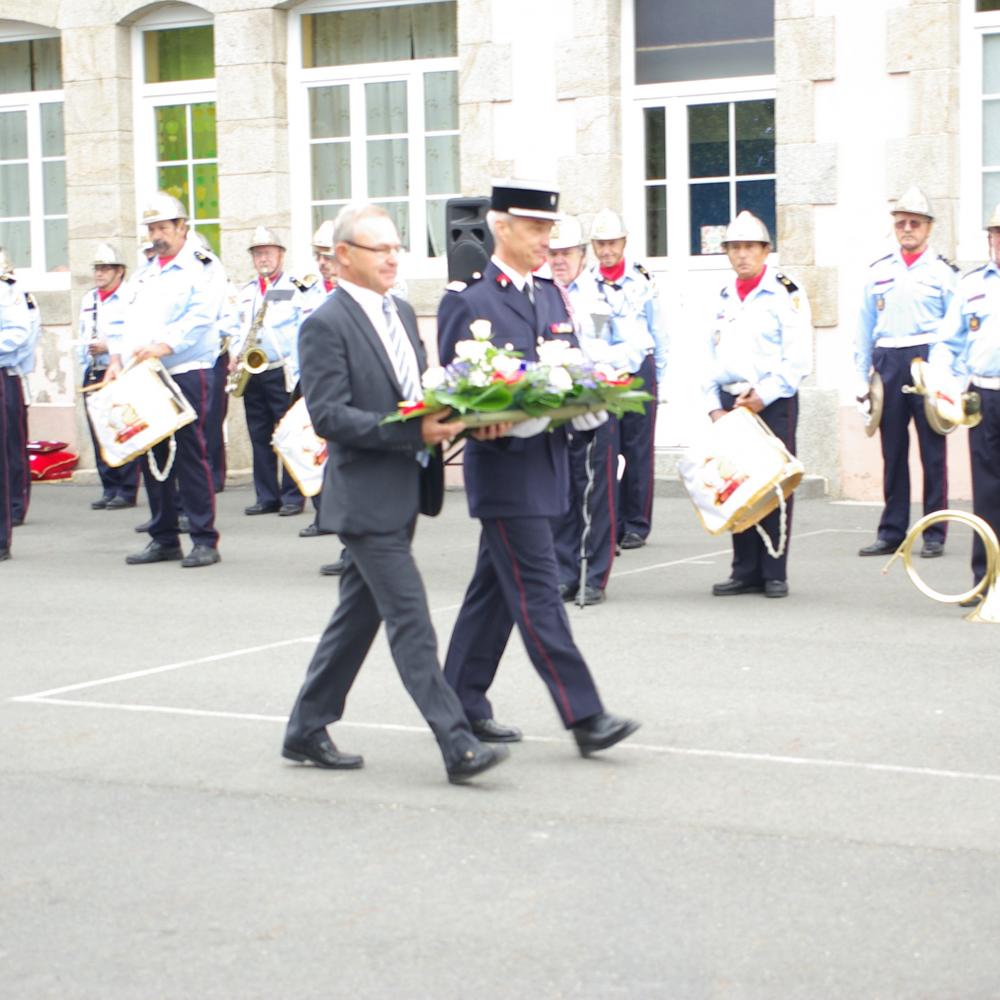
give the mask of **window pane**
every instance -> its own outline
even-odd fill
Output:
[[[666,187],[659,185],[646,187],[646,256],[667,256],[667,210]]]
[[[191,123],[192,131],[193,159],[213,159],[217,157],[216,127],[216,106],[214,102],[208,102],[191,105]]]
[[[63,112],[63,104],[59,102],[40,105],[40,111],[42,134],[42,156],[60,156],[65,155]]]
[[[61,69],[61,47],[59,38],[47,38],[28,41],[0,43],[0,93],[13,93],[53,89],[58,89],[62,86]]]
[[[408,157],[408,141],[404,139],[370,141],[367,144],[367,184],[369,197],[404,196],[409,194]]]
[[[399,234],[401,244],[404,248],[408,248],[410,244],[409,221],[409,211],[408,204],[404,202],[376,203],[385,209],[394,223]]]
[[[739,102],[734,105],[736,174],[763,174],[775,172],[774,100],[769,100]]]
[[[446,199],[429,199],[426,204],[426,209],[428,232],[428,238],[427,253],[429,257],[438,257],[446,255],[446,215],[445,211]]]
[[[30,42],[11,42],[0,44],[0,93],[11,93],[26,92],[31,90],[31,59]]]
[[[44,215],[61,215],[66,214],[66,172],[64,160],[44,161],[42,165],[43,180]]]
[[[666,151],[665,108],[644,108],[645,164],[645,178],[649,180],[666,179]]]
[[[46,271],[61,271],[68,270],[68,225],[66,219],[45,220],[44,227],[45,233]]]
[[[217,223],[199,223],[196,227],[196,231],[207,239],[213,250],[217,256],[221,254],[221,240],[220,225]]]
[[[213,26],[206,26],[147,31],[143,33],[144,47],[145,79],[147,83],[214,78]]]
[[[27,117],[25,111],[0,112],[0,160],[10,160],[23,159],[27,157]]]
[[[305,68],[457,56],[457,39],[456,2],[418,4],[362,10],[303,15],[302,20],[303,64]]]
[[[983,177],[983,212],[985,218],[991,211],[993,206],[1000,204],[1000,173],[986,173]]]
[[[203,163],[193,166],[194,184],[194,215],[195,219],[219,218],[218,168],[216,163]]]
[[[351,196],[351,159],[349,142],[316,144],[312,146],[312,197],[314,201],[350,200]]]
[[[1000,94],[1000,33],[983,35],[983,94]]]
[[[722,234],[730,219],[729,188],[728,182],[705,184],[691,184],[690,196],[691,255],[699,255],[705,253],[720,252],[719,243]]]
[[[0,244],[7,252],[16,268],[24,268],[31,267],[32,263],[30,248],[30,222],[0,222]]]
[[[983,103],[983,166],[1000,166],[1000,100],[990,100]]]
[[[424,74],[425,131],[434,131],[455,130],[459,129],[458,96],[458,74],[454,72],[437,72]]]
[[[772,239],[772,246],[776,248],[775,185],[775,180],[769,180],[741,181],[736,183],[736,212],[747,210],[764,222]]]
[[[184,160],[188,157],[187,136],[187,116],[185,104],[155,108],[155,113],[157,161],[165,162]]]
[[[459,135],[428,137],[426,141],[426,188],[428,194],[455,194],[460,189],[459,172]]]
[[[30,44],[32,51],[32,90],[39,90],[58,89],[62,87],[61,66],[61,43],[59,38],[34,39]]]
[[[0,164],[0,217],[21,217],[29,215],[28,164]]]
[[[976,0],[976,12],[987,12],[1000,10],[1000,0]]]
[[[310,88],[309,93],[310,117],[310,135],[314,138],[341,138],[350,136],[350,120],[349,91],[347,86]]]
[[[317,229],[324,220],[333,220],[345,202],[324,205],[314,205],[312,212],[312,226],[313,230]]]
[[[406,133],[407,129],[407,86],[405,81],[366,84],[365,90],[367,135],[376,135]]]
[[[727,104],[694,105],[688,108],[689,148],[689,174],[691,178],[727,176],[729,172],[729,129]]]
[[[157,184],[159,190],[165,191],[180,200],[190,213],[188,170],[187,165],[181,166],[159,167],[157,174]]]

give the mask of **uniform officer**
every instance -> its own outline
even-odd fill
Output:
[[[144,551],[126,557],[126,562],[133,565],[180,559],[184,568],[204,567],[219,562],[213,482],[204,437],[206,403],[218,350],[217,321],[222,307],[219,282],[212,273],[213,259],[188,238],[187,211],[175,197],[160,191],[147,203],[142,215],[156,254],[130,283],[122,343],[114,345],[106,380],[117,378],[125,362],[158,357],[197,413],[198,419],[177,431],[173,437],[177,451],[171,463],[167,441],[155,446],[150,453],[161,475],[152,474],[149,459],[140,463],[152,515],[148,530],[152,539]],[[184,557],[180,546],[175,487],[190,525],[192,550]]]
[[[963,276],[939,328],[942,339],[930,349],[931,364],[947,366],[981,396],[982,421],[969,431],[974,513],[986,520],[995,531],[1000,531],[1000,204],[997,204],[987,222],[989,262]],[[978,583],[986,573],[986,551],[978,534],[973,534],[972,567],[974,582]]]
[[[870,267],[863,295],[854,355],[859,403],[870,406],[868,387],[872,368],[881,376],[884,388],[884,405],[879,429],[884,463],[883,480],[884,505],[876,541],[860,549],[859,556],[877,556],[893,553],[906,535],[910,519],[909,422],[914,420],[923,470],[923,514],[948,507],[946,441],[928,426],[921,396],[902,393],[903,386],[912,385],[909,366],[916,357],[927,359],[931,343],[938,339],[938,328],[955,291],[957,268],[928,247],[934,218],[926,196],[916,187],[909,188],[891,210],[898,249],[876,260]],[[942,522],[925,530],[921,555],[929,559],[943,554],[947,523]]]
[[[515,622],[535,669],[548,686],[564,725],[572,730],[582,755],[607,748],[634,732],[639,724],[605,712],[587,665],[571,637],[567,614],[561,599],[551,520],[566,515],[569,493],[566,431],[544,433],[548,420],[543,418],[515,426],[513,435],[498,437],[499,427],[468,440],[464,454],[465,485],[471,515],[480,519],[482,527],[477,563],[454,629],[445,662],[445,676],[458,694],[475,733],[483,740],[507,743],[521,739],[519,730],[496,723],[486,696]],[[573,336],[564,302],[553,283],[532,274],[546,259],[551,225],[557,217],[558,192],[533,183],[507,181],[494,185],[487,219],[497,248],[481,279],[467,286],[454,282],[438,309],[439,353],[443,365],[453,361],[457,342],[470,339],[470,324],[476,320],[489,320],[500,343],[512,345],[528,361],[537,360],[537,340]]]
[[[710,344],[710,366],[703,388],[707,409],[714,422],[735,406],[745,406],[760,417],[794,455],[798,412],[798,386],[811,369],[812,327],[810,308],[805,294],[791,280],[767,265],[771,239],[764,223],[745,210],[728,225],[723,243],[734,273],[721,291]],[[715,597],[762,591],[770,599],[788,596],[787,557],[793,502],[789,497],[785,516],[777,509],[758,524],[771,541],[771,550],[756,529],[734,533],[731,578],[712,587]],[[780,544],[780,534],[787,535],[783,549]],[[788,518],[783,532],[782,515]]]
[[[103,382],[110,360],[109,344],[122,342],[126,289],[125,284],[126,266],[117,250],[109,243],[99,243],[95,249],[93,260],[94,287],[85,293],[81,302],[78,331],[84,388]],[[95,454],[95,463],[102,486],[102,496],[90,504],[93,510],[114,510],[134,507],[140,478],[139,461],[134,460],[116,468],[108,466],[102,456],[99,444],[87,410],[87,417]]]
[[[292,391],[298,381],[296,340],[302,319],[302,295],[307,285],[284,272],[285,247],[275,233],[263,226],[258,226],[248,247],[257,276],[241,289],[239,297],[240,332],[231,349],[230,371],[236,372],[252,331],[259,347],[267,356],[267,369],[250,376],[243,395],[247,425],[252,448],[256,502],[244,509],[247,516],[273,513],[288,516],[302,513],[305,500],[286,468],[281,468],[279,485],[279,463],[271,444],[274,428],[290,407]]]
[[[610,209],[602,209],[593,219],[590,236],[597,262],[592,271],[600,295],[610,312],[611,344],[629,344],[633,352],[631,374],[642,379],[646,390],[656,398],[665,378],[667,357],[666,333],[658,307],[654,280],[643,264],[627,253],[627,231],[621,217]],[[654,482],[656,402],[647,404],[643,413],[626,413],[618,421],[618,450],[625,460],[625,469],[619,487],[617,511],[617,540],[622,549],[642,548],[650,532]]]
[[[9,467],[12,451],[20,446],[20,436],[6,415],[10,410],[9,398],[12,396],[19,407],[23,399],[19,369],[19,360],[31,337],[31,319],[25,298],[15,287],[16,281],[9,271],[0,268],[0,417],[0,480],[0,561],[9,559],[12,537],[12,499]]]
[[[615,517],[617,420],[612,417],[591,431],[571,430],[567,433],[570,468],[570,502],[566,516],[556,519],[553,528],[556,554],[559,566],[560,592],[566,602],[576,598],[580,605],[594,605],[603,601],[615,554]],[[604,303],[598,298],[592,273],[587,268],[587,246],[579,220],[565,215],[553,225],[549,241],[548,264],[557,288],[563,295],[582,349],[593,360],[606,361],[628,371],[632,365],[628,345],[622,344],[613,347],[598,335],[593,317]],[[579,593],[581,565],[585,559],[586,570],[583,593]],[[601,333],[607,336],[608,324],[604,322]]]

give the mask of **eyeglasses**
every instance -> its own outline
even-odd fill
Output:
[[[353,247],[373,253],[383,257],[388,257],[392,255],[398,255],[403,249],[399,244],[393,245],[385,245],[373,247],[357,243],[346,239],[344,242]]]
[[[921,228],[927,225],[927,221],[919,219],[900,219],[895,221],[894,225],[896,230],[917,229]]]

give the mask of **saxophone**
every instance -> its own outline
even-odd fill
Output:
[[[244,394],[251,376],[265,371],[269,364],[266,350],[258,346],[259,334],[264,322],[269,302],[266,296],[252,323],[244,346],[238,357],[236,367],[227,377],[225,391],[235,398],[241,398]]]

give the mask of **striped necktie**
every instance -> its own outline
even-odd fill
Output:
[[[422,398],[418,374],[412,349],[389,295],[383,297],[383,312],[385,317],[392,362],[402,390],[404,399],[408,401],[416,401]]]

